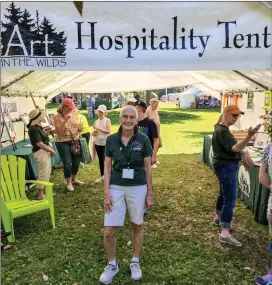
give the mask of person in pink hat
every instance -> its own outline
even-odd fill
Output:
[[[66,187],[68,191],[74,191],[74,185],[82,185],[85,183],[80,181],[76,178],[78,171],[81,159],[81,155],[73,153],[71,148],[72,144],[72,141],[76,141],[79,140],[79,130],[80,132],[79,124],[76,118],[76,114],[75,110],[77,109],[72,99],[68,98],[65,98],[53,119],[56,133],[55,138],[56,146],[61,159],[64,166],[64,176],[66,180]]]

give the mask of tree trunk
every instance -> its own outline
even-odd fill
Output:
[[[146,90],[146,103],[147,107],[151,104],[149,102],[152,98],[152,93],[151,95],[152,91],[150,90]]]

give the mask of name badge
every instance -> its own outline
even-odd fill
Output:
[[[122,176],[122,178],[130,179],[134,179],[134,169],[123,169]]]

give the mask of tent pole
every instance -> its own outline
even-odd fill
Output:
[[[243,77],[257,85],[265,89],[265,90],[269,90],[269,88],[251,78],[237,70],[234,70],[232,71],[239,75]]]
[[[40,108],[39,107],[39,105],[38,107],[33,96],[32,92],[30,92],[30,96],[36,109]]]

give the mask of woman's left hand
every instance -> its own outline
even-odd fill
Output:
[[[153,203],[152,196],[147,196],[146,199],[146,208],[149,209],[152,207]]]

